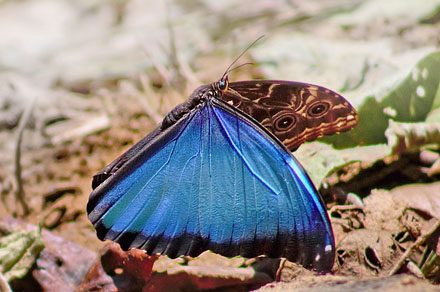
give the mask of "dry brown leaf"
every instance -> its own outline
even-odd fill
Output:
[[[393,201],[399,201],[405,205],[405,207],[418,210],[430,215],[430,216],[435,218],[440,219],[440,182],[428,184],[418,184],[406,185],[399,187],[394,188],[390,193],[390,195]]]
[[[81,284],[76,291],[78,292],[93,291],[142,291],[146,286],[150,279],[152,272],[152,267],[158,256],[149,256],[143,250],[133,249],[127,252],[121,249],[118,244],[112,243],[103,248],[99,257],[84,278]]]

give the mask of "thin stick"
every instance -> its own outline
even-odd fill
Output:
[[[190,67],[190,65],[179,55],[177,55],[177,61],[179,62],[179,66],[181,71],[182,72],[184,77],[188,80],[185,81],[189,82],[192,88],[195,88],[201,84],[203,84],[194,72]]]
[[[437,222],[429,231],[418,238],[415,243],[410,246],[401,257],[390,272],[389,271],[389,276],[391,276],[398,272],[403,265],[404,265],[407,260],[416,249],[417,248],[423,244],[424,244],[427,239],[439,228],[440,228],[440,220],[437,221]]]
[[[12,291],[7,281],[2,273],[0,271],[0,292],[12,292]]]
[[[150,85],[150,82],[147,75],[143,74],[142,73],[139,77],[143,92],[143,94],[134,94],[134,95],[139,101],[145,112],[153,119],[156,124],[159,124],[163,119],[163,118],[159,112],[160,112],[159,106],[157,105],[157,101],[154,107],[150,101],[156,98],[157,98],[157,94],[153,91]]]
[[[280,262],[279,266],[276,272],[275,279],[276,282],[280,282],[281,280],[281,274],[283,269],[284,269],[286,261],[287,261],[286,258],[282,258]]]
[[[16,199],[21,205],[23,209],[23,216],[30,214],[30,209],[25,200],[25,195],[23,187],[22,177],[21,160],[21,146],[23,137],[23,133],[30,118],[37,97],[33,97],[31,102],[28,106],[24,111],[20,119],[17,131],[18,132],[17,137],[15,151],[15,169],[14,173],[16,182],[16,188],[15,195]]]
[[[331,206],[329,213],[332,213],[336,211],[354,210],[363,210],[363,208],[355,205],[336,205],[332,207]]]

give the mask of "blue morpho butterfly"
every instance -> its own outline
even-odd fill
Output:
[[[173,258],[181,255],[196,256],[207,249],[226,256],[254,257],[260,255],[285,258],[321,272],[329,271],[333,265],[335,253],[333,232],[323,201],[305,171],[289,150],[294,150],[302,143],[323,135],[351,129],[357,122],[357,113],[342,96],[323,87],[303,83],[284,81],[248,81],[228,83],[227,71],[220,81],[197,88],[187,101],[173,109],[165,118],[161,125],[96,175],[93,179],[93,190],[87,206],[88,216],[101,240],[108,239],[119,243],[123,249],[135,248],[144,249],[149,254],[159,253]]]

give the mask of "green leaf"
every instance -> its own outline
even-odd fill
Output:
[[[426,119],[426,122],[440,122],[440,82],[439,82],[436,93],[434,97],[433,106],[432,104],[432,109],[428,115]]]
[[[0,272],[4,274],[5,278],[9,281],[15,278],[20,278],[26,275],[29,269],[31,268],[39,254],[44,247],[43,241],[41,237],[40,231],[36,230],[24,231],[15,232],[1,238],[0,239]]]
[[[318,142],[316,142],[303,144],[294,154],[304,167],[315,185],[315,186],[319,186],[326,176],[333,172],[352,162],[359,161],[372,164],[376,161],[382,159],[390,154],[390,148],[385,144],[336,150],[330,145]]]
[[[434,102],[437,92],[440,80],[440,52],[435,52],[423,58],[403,81],[393,90],[380,101],[380,105],[385,109],[384,113],[398,121],[405,121],[409,122],[424,121],[433,108]]]
[[[355,129],[339,137],[324,137],[322,141],[330,142],[338,146],[350,144],[365,145],[377,144],[386,142],[385,131],[388,127],[388,122],[390,119],[401,122],[419,122],[427,120],[436,121],[440,118],[440,95],[439,91],[440,77],[440,52],[435,52],[430,54],[422,59],[401,82],[396,83],[390,88],[388,87],[381,91],[361,98],[362,102],[357,107],[359,118],[359,124]]]

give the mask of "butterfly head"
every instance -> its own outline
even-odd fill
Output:
[[[222,94],[228,91],[229,85],[229,80],[227,75],[223,77],[218,81],[213,84],[214,89],[217,93]]]

